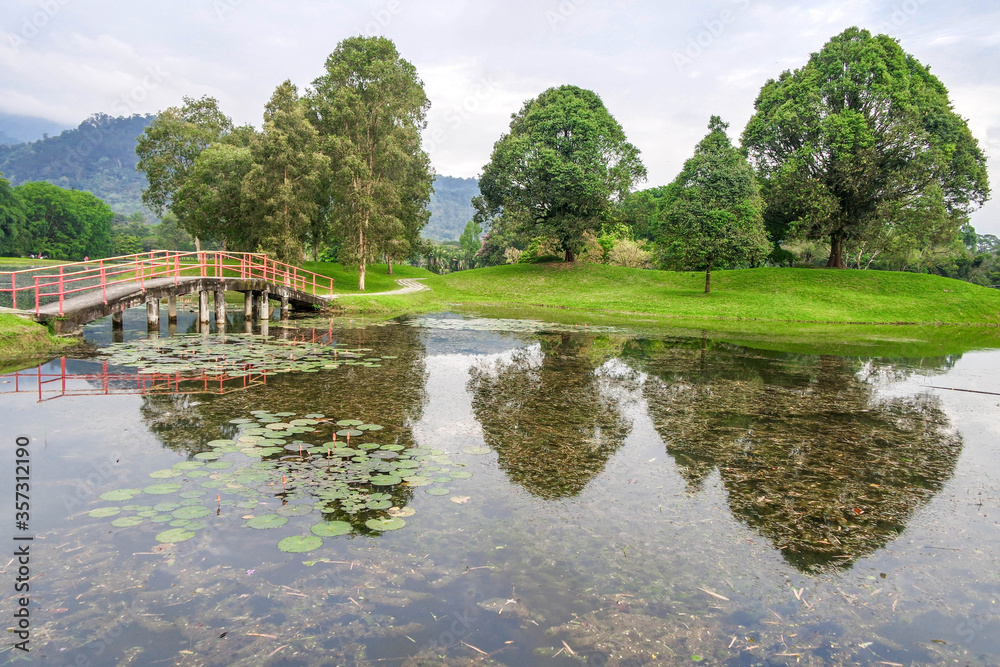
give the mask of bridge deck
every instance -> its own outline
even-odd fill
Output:
[[[329,303],[329,297],[311,294],[294,288],[257,278],[246,279],[227,277],[168,277],[146,279],[140,287],[139,282],[116,283],[108,286],[103,294],[100,289],[63,299],[61,316],[59,302],[49,303],[41,306],[35,318],[39,321],[58,320],[65,326],[78,326],[122,310],[142,305],[150,300],[204,291],[268,291],[273,298],[287,297],[294,306],[323,305]]]

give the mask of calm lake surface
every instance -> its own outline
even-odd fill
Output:
[[[834,356],[759,350],[699,332],[650,332],[440,315],[362,326],[322,320],[246,333],[238,313],[225,334],[197,334],[189,313],[152,340],[145,334],[144,310],[129,311],[125,336],[116,343],[107,319],[84,331],[99,353],[0,377],[0,420],[5,441],[4,488],[14,488],[14,435],[31,436],[31,515],[28,533],[13,530],[13,493],[2,496],[5,548],[14,534],[31,534],[30,654],[3,645],[0,661],[47,665],[653,665],[1000,664],[1000,350],[984,350],[931,358]],[[15,609],[15,563],[5,563],[3,579],[6,623]]]

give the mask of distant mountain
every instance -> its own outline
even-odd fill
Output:
[[[46,134],[55,135],[66,129],[66,126],[43,118],[10,114],[0,112],[0,144],[18,144],[42,139]]]
[[[127,215],[138,211],[147,212],[141,201],[141,191],[147,184],[144,174],[135,171],[138,159],[135,153],[136,139],[155,118],[151,115],[114,118],[104,114],[96,114],[73,129],[63,131],[57,135],[26,143],[11,145],[0,145],[0,173],[15,186],[28,181],[48,181],[61,187],[88,191],[104,200],[115,212]]]
[[[468,221],[472,219],[474,212],[471,202],[479,193],[478,181],[474,178],[462,178],[446,176],[436,176],[434,183],[434,190],[428,207],[432,216],[422,232],[423,237],[440,241],[457,241],[462,233]]]

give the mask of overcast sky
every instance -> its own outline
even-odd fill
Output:
[[[642,153],[652,187],[671,182],[706,131],[709,116],[717,114],[730,123],[730,136],[737,142],[764,81],[801,66],[833,36],[852,25],[891,35],[945,83],[957,112],[964,116],[989,158],[993,188],[1000,189],[1000,3],[989,1],[900,0],[803,2],[744,0],[681,2],[646,0],[391,0],[354,1],[176,0],[155,3],[119,0],[0,0],[0,111],[42,117],[73,126],[96,111],[112,114],[153,113],[181,102],[182,96],[213,95],[235,122],[260,125],[263,106],[276,85],[289,78],[303,90],[322,73],[325,59],[341,39],[356,34],[382,34],[394,40],[402,56],[416,66],[432,104],[424,142],[437,174],[475,177],[489,158],[492,147],[523,103],[552,85],[573,84],[596,91]],[[1000,201],[992,202],[972,217],[978,232],[1000,234]]]

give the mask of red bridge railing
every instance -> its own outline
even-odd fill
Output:
[[[79,396],[133,394],[145,395],[158,394],[225,394],[267,384],[267,375],[250,370],[242,375],[205,372],[198,374],[166,373],[118,372],[109,371],[107,362],[103,362],[101,372],[85,373],[66,371],[66,357],[62,357],[59,372],[43,372],[41,366],[31,370],[20,371],[0,376],[0,394],[36,394],[38,402],[66,396]]]
[[[40,314],[41,306],[59,301],[59,315],[63,315],[63,306],[66,299],[83,294],[100,292],[105,305],[109,287],[130,283],[138,284],[143,290],[147,281],[172,277],[176,285],[181,278],[199,277],[259,279],[318,296],[333,294],[333,279],[272,259],[261,253],[237,253],[217,251],[187,252],[153,250],[145,253],[6,272],[0,272],[0,295],[10,294],[10,304],[14,309],[29,310],[33,308],[36,315]]]

